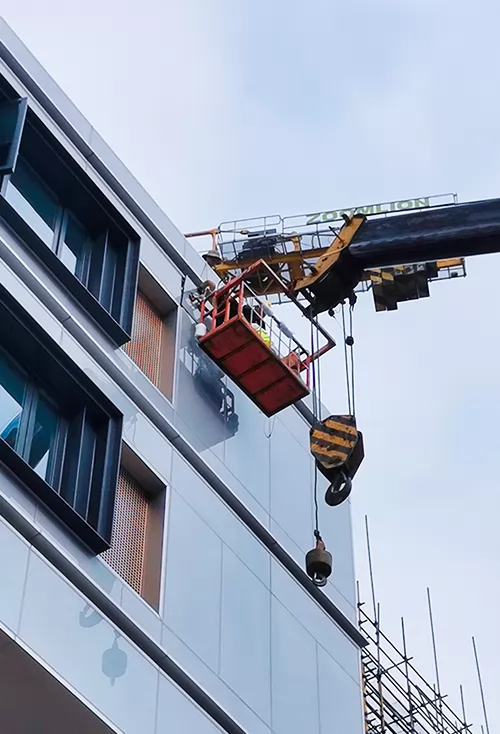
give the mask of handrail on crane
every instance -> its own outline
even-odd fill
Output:
[[[260,309],[262,313],[269,317],[270,321],[276,325],[278,331],[289,330],[262,299],[266,294],[266,287],[273,293],[272,283],[276,283],[282,292],[286,292],[287,299],[297,307],[301,314],[311,321],[311,311],[301,303],[297,297],[264,260],[259,260],[244,271],[238,276],[224,283],[218,288],[212,290],[208,297],[200,303],[200,320],[203,321],[208,316],[215,326],[214,306],[207,308],[209,302],[215,299],[219,304],[225,302],[225,310],[224,315],[225,319],[229,317],[230,296],[234,296],[238,306],[238,315],[241,316],[244,303],[253,308]],[[301,371],[308,368],[311,363],[336,346],[335,340],[321,324],[318,319],[313,319],[313,328],[324,338],[325,343],[312,353],[293,335],[293,340],[303,353],[307,355],[301,362]],[[251,284],[256,282],[256,278],[262,285],[262,292],[258,293],[254,290]]]
[[[429,282],[466,276],[464,259],[444,251],[433,259],[428,255],[433,246],[428,248],[429,237],[417,237],[418,246],[412,248],[413,255],[409,259],[404,251],[410,247],[409,232],[414,229],[413,220],[418,221],[417,229],[436,218],[446,224],[460,218],[460,210],[471,205],[459,205],[456,194],[438,196],[355,208],[347,212],[343,210],[293,217],[272,216],[224,223],[215,229],[191,233],[190,237],[211,236],[211,247],[203,256],[222,281],[234,278],[262,258],[286,285],[285,291],[277,282],[265,292],[275,303],[287,298],[291,291],[302,292],[299,296],[316,302],[316,313],[333,308],[346,297],[353,298],[352,293],[372,290],[376,311],[395,310],[401,302],[430,296]],[[391,231],[391,247],[394,240],[394,232],[403,238],[398,246],[399,255],[378,263],[364,257],[364,251],[374,252],[378,242],[371,244],[373,238],[364,234]],[[361,218],[365,223],[358,235],[359,226],[353,229],[352,223]],[[326,279],[317,273],[325,273],[325,261],[333,277]],[[317,282],[313,290],[303,286]],[[477,210],[482,205],[478,202],[472,205]],[[343,219],[344,223],[339,230],[337,223]],[[366,240],[371,241],[368,249],[364,245]]]
[[[227,269],[224,265],[235,259],[239,244],[254,239],[273,237],[282,242],[300,241],[300,247],[295,247],[295,253],[286,257],[288,263],[299,259],[302,252],[313,250],[316,257],[321,256],[328,247],[321,244],[323,237],[331,237],[332,227],[338,229],[346,217],[350,219],[358,213],[371,219],[390,217],[420,210],[443,208],[458,205],[458,196],[454,193],[447,193],[397,201],[387,201],[382,203],[343,208],[318,213],[281,216],[276,214],[222,222],[218,227],[186,234],[186,238],[197,238],[208,235],[211,239],[210,251],[205,254],[211,257],[216,253],[220,267],[219,272],[224,274]],[[250,262],[246,260],[240,263],[243,269],[256,261],[254,257]]]

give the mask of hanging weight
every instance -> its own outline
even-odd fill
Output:
[[[315,548],[309,551],[306,555],[306,570],[315,585],[322,588],[326,585],[328,577],[331,575],[333,563],[332,554],[326,550],[323,540],[318,539]]]

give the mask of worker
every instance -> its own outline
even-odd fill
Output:
[[[298,353],[293,350],[290,354],[283,358],[282,362],[290,369],[300,378],[301,366],[302,368],[300,357]]]
[[[268,346],[271,348],[272,346],[272,340],[270,335],[267,331],[265,325],[260,326],[254,323],[252,325],[254,329]]]
[[[257,307],[252,308],[247,305],[243,306],[243,315],[252,325],[254,329],[268,346],[272,348],[272,341],[271,336],[268,332],[265,320],[265,315],[266,311],[270,313],[270,306],[269,302],[266,302],[267,310],[265,306],[258,303]]]
[[[266,306],[259,304],[253,307],[245,302],[242,307],[242,316],[248,321],[263,340],[270,347],[272,347],[272,340],[270,335],[267,330],[264,315],[265,313],[272,314],[269,302],[266,302]],[[221,297],[217,305],[217,313],[215,317],[216,326],[221,326],[227,318],[229,320],[238,315],[238,300],[235,293],[230,293],[225,296]],[[206,281],[198,287],[200,301],[205,299],[209,300],[215,289],[214,283]],[[229,309],[226,317],[226,308],[229,299]]]

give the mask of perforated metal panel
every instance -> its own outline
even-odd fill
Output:
[[[141,592],[146,539],[147,516],[148,510],[148,498],[141,487],[127,471],[121,468],[117,485],[111,542],[111,548],[102,555],[105,561],[128,583],[139,593]]]
[[[163,324],[161,316],[148,299],[142,293],[138,292],[135,307],[131,341],[125,346],[125,350],[133,360],[155,385],[159,384],[162,330]]]

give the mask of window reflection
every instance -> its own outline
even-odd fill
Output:
[[[49,461],[50,455],[54,447],[58,428],[58,415],[46,399],[39,395],[35,415],[35,422],[30,443],[29,455],[28,462],[43,479],[46,479],[49,466]]]
[[[107,245],[107,262],[104,269],[103,276],[102,290],[100,299],[103,306],[109,310],[110,310],[113,302],[114,292],[116,285],[116,277],[118,258],[118,254],[109,237],[108,237],[106,245]]]
[[[26,390],[26,382],[22,375],[13,369],[4,357],[0,353],[0,437],[8,443],[13,449],[18,450],[19,436],[19,430]]]
[[[65,218],[65,226],[61,227],[64,212],[57,199],[26,162],[20,159],[12,176],[6,194],[6,199],[16,210],[21,217],[27,222],[46,245],[55,250],[68,269],[81,280],[85,280],[85,265],[90,237],[88,232],[73,215],[68,212]]]
[[[190,320],[188,314],[183,314],[181,322],[182,326],[181,345],[179,357],[178,393],[177,397],[179,414],[183,423],[190,429],[190,439],[197,450],[201,453],[208,448],[223,459],[224,441],[228,435],[232,436],[238,431],[239,423],[233,391],[228,388],[225,376],[212,360],[201,350],[194,335],[194,325]]]
[[[85,264],[90,238],[87,231],[77,220],[73,215],[68,213],[65,233],[61,249],[60,258],[69,270],[81,280],[85,281]]]
[[[53,406],[27,377],[4,355],[0,352],[0,437],[25,459],[43,479],[48,480],[59,427],[59,417]]]
[[[28,223],[38,235],[49,247],[53,246],[57,217],[59,209],[57,199],[43,183],[32,169],[23,161],[19,159],[15,172],[12,176],[6,194],[6,199]]]

